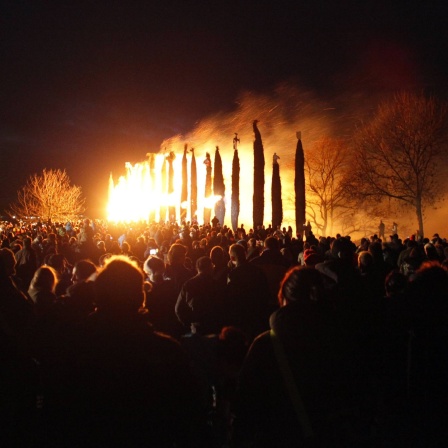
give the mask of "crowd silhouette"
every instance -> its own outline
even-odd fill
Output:
[[[235,232],[221,224],[135,223],[128,225],[86,219],[64,223],[2,223],[0,265],[0,442],[2,446],[70,447],[74,446],[235,447],[429,447],[446,446],[448,433],[448,242],[437,234],[430,238],[412,236],[403,240],[395,233],[386,239],[375,234],[355,244],[349,236],[315,237],[312,232],[293,235],[292,229],[258,226],[247,231],[242,224]]]

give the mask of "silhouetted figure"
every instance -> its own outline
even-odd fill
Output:
[[[135,446],[148,443],[157,447],[188,446],[199,446],[201,416],[195,396],[195,388],[186,357],[178,343],[173,339],[153,331],[144,314],[139,312],[144,304],[143,275],[138,266],[126,257],[117,256],[109,259],[95,281],[97,308],[80,329],[68,359],[64,359],[65,375],[57,389],[49,392],[54,393],[53,408],[49,409],[47,433],[51,444],[62,446],[78,445],[101,446]]]
[[[32,246],[32,241],[30,237],[24,237],[23,240],[23,249],[19,250],[15,255],[16,263],[16,272],[18,277],[22,280],[24,288],[28,289],[30,282],[33,277],[34,273],[38,267],[38,260],[36,252]]]
[[[36,398],[39,387],[39,372],[28,346],[30,331],[35,325],[34,305],[16,286],[13,280],[15,260],[13,252],[5,247],[0,249],[0,423],[2,429],[0,438],[2,446],[32,446],[34,442],[33,424],[35,420]]]
[[[312,229],[312,227],[309,220],[303,227],[303,231],[305,236],[305,239],[308,238],[308,235],[309,237]]]
[[[195,275],[195,273],[193,270],[186,267],[186,258],[187,248],[181,244],[176,243],[171,245],[167,255],[168,262],[166,266],[165,276],[173,281],[175,285],[177,292],[179,293],[183,285],[187,280]]]
[[[80,254],[80,259],[89,259],[94,262],[98,261],[99,254],[97,248],[94,243],[93,239],[94,231],[90,219],[85,219],[81,227],[80,231],[78,235],[78,246]]]
[[[159,258],[155,256],[149,256],[144,264],[144,271],[147,275],[150,283],[150,288],[146,295],[146,307],[149,311],[149,319],[155,330],[169,335],[177,339],[185,332],[183,325],[180,323],[175,313],[175,307],[178,296],[178,291],[173,280],[165,278],[165,263]]]
[[[53,254],[46,258],[46,264],[54,269],[56,273],[57,277],[57,281],[55,291],[56,296],[60,296],[66,293],[67,288],[72,284],[72,277],[71,268],[68,264],[67,261],[63,255],[59,253]]]
[[[54,306],[55,308],[56,296],[55,291],[57,279],[57,272],[50,266],[45,266],[41,267],[36,271],[29,288],[28,293],[35,305],[36,314],[40,317],[45,316],[53,312]]]
[[[394,235],[398,235],[398,224],[394,222],[393,221],[392,230],[392,234]]]
[[[411,399],[412,411],[412,430],[415,446],[443,446],[446,442],[448,435],[448,385],[446,379],[448,375],[448,354],[446,348],[446,342],[448,338],[448,271],[437,262],[424,262],[415,273],[413,281],[409,284],[409,291],[412,310],[412,327],[413,331],[408,351],[408,392]]]
[[[228,274],[230,270],[228,264],[230,260],[228,253],[229,252],[224,250],[221,246],[215,246],[210,253],[210,258],[213,264],[213,277],[217,282],[222,291],[224,291],[226,287]]]
[[[270,305],[271,303],[271,311],[274,311],[278,305],[277,297],[280,284],[285,274],[291,265],[282,255],[280,251],[280,244],[277,238],[272,236],[269,236],[264,240],[263,249],[260,255],[249,262],[259,267],[264,273],[268,281],[271,295]]]
[[[235,446],[282,447],[317,446],[321,447],[364,446],[370,434],[363,425],[364,379],[362,366],[355,357],[353,347],[355,342],[335,315],[326,295],[322,275],[315,269],[298,267],[290,270],[283,281],[279,293],[283,306],[270,317],[271,331],[263,333],[254,341],[244,362],[241,374],[235,413]]]
[[[182,287],[175,307],[176,315],[186,328],[191,328],[193,332],[199,331],[202,334],[216,334],[220,332],[222,325],[223,290],[213,276],[213,265],[211,259],[206,256],[198,259],[196,265],[197,275],[186,281]]]
[[[95,307],[95,296],[94,281],[97,270],[96,265],[89,260],[80,260],[74,264],[72,275],[72,285],[66,289],[66,294],[60,297],[59,301],[62,305],[65,318],[71,321],[77,322],[88,317],[88,315],[94,311]]]
[[[140,260],[143,262],[145,259],[145,252],[147,248],[147,243],[146,245],[144,236],[138,236],[136,243],[132,245],[131,250],[132,248],[132,253]]]
[[[348,239],[342,237],[334,240],[331,244],[331,247],[328,259],[321,263],[316,264],[315,268],[323,274],[328,287],[332,289],[336,300],[349,303],[361,295],[361,281],[360,274],[356,267],[354,259],[354,248]]]
[[[379,238],[383,239],[384,241],[385,235],[385,225],[381,219],[378,230],[379,232]]]
[[[226,321],[231,325],[243,330],[250,341],[268,327],[269,316],[271,311],[269,283],[263,271],[257,266],[247,261],[244,247],[239,244],[233,244],[229,250],[230,259],[233,267],[228,275],[228,282],[226,290]]]

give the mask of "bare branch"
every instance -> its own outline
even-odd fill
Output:
[[[85,200],[80,187],[71,185],[69,177],[65,171],[57,170],[48,170],[44,169],[40,175],[34,174],[28,180],[25,186],[21,188],[18,192],[17,202],[10,206],[10,213],[25,218],[33,216],[46,220],[59,221],[70,220],[78,216],[84,212],[85,208]]]
[[[360,129],[354,140],[355,151],[354,166],[354,174],[350,190],[353,195],[366,199],[373,196],[393,198],[413,207],[418,219],[420,232],[423,236],[423,216],[425,205],[432,204],[437,200],[438,189],[437,174],[440,164],[436,161],[442,151],[443,139],[447,114],[446,106],[438,103],[432,98],[428,98],[423,95],[404,92],[398,94],[391,100],[381,104],[371,122]]]

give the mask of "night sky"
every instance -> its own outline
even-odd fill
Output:
[[[422,90],[447,99],[448,63],[448,7],[446,2],[420,2],[417,6],[407,2],[385,1],[239,2],[159,1],[107,1],[83,2],[15,1],[1,2],[0,27],[1,68],[0,131],[0,213],[16,196],[16,191],[30,175],[46,168],[65,168],[72,181],[83,188],[90,214],[94,215],[104,202],[109,173],[123,170],[125,161],[137,162],[144,159],[147,151],[158,151],[163,140],[178,134],[188,134],[202,119],[219,112],[231,113],[240,95],[249,92],[253,95],[269,94],[281,83],[298,86],[324,101],[351,95],[371,97],[373,92],[388,93],[403,88]]]

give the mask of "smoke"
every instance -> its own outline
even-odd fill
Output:
[[[225,224],[230,225],[230,208],[231,174],[233,155],[233,139],[236,132],[240,141],[238,145],[240,161],[240,209],[239,224],[244,223],[247,228],[252,226],[253,169],[253,144],[254,138],[252,124],[256,118],[262,138],[265,155],[265,204],[264,223],[270,223],[272,218],[271,196],[272,158],[275,152],[279,158],[284,218],[282,225],[295,227],[294,188],[294,160],[297,141],[296,132],[300,131],[305,155],[312,153],[315,142],[324,137],[334,137],[350,139],[357,125],[366,120],[376,111],[378,104],[392,93],[388,90],[369,89],[361,83],[347,88],[347,80],[336,94],[321,95],[292,83],[282,83],[270,93],[242,92],[236,100],[234,109],[228,112],[219,112],[203,119],[189,132],[183,135],[175,135],[163,141],[160,147],[160,153],[174,152],[177,156],[174,161],[177,189],[180,189],[181,157],[185,144],[194,149],[197,163],[198,197],[204,197],[205,177],[206,168],[203,162],[208,151],[214,166],[215,147],[219,147],[222,160],[224,180],[226,191],[226,213]],[[416,219],[412,210],[401,210],[398,227],[405,233],[414,233]],[[431,209],[426,211],[426,228],[429,233],[438,231],[443,219],[443,211]],[[378,217],[373,217],[370,230],[376,231]],[[385,223],[397,221],[396,216],[382,217]],[[334,232],[343,231],[334,226]],[[188,170],[190,170],[190,156],[189,152]]]
[[[320,100],[314,93],[289,84],[285,83],[278,86],[272,93],[264,94],[245,92],[238,97],[234,110],[226,113],[218,113],[201,120],[192,131],[184,135],[177,135],[165,140],[161,145],[161,151],[173,151],[177,154],[181,154],[185,143],[195,148],[195,154],[198,161],[198,186],[199,190],[206,170],[199,162],[205,158],[206,152],[211,153],[213,163],[215,146],[219,146],[223,164],[224,181],[226,185],[226,201],[229,209],[233,152],[233,139],[236,132],[240,141],[238,146],[241,170],[240,181],[240,193],[241,209],[239,223],[243,223],[250,227],[252,220],[253,172],[253,136],[252,123],[255,119],[259,120],[258,127],[262,137],[266,160],[265,177],[265,212],[264,221],[268,224],[271,220],[271,195],[272,159],[274,152],[280,157],[279,161],[283,192],[284,218],[283,225],[295,227],[294,200],[294,159],[297,140],[296,131],[301,131],[305,153],[311,148],[314,142],[324,136],[341,135],[346,131],[346,127],[340,125],[341,115],[335,106]],[[226,214],[226,225],[230,219],[229,210]]]

